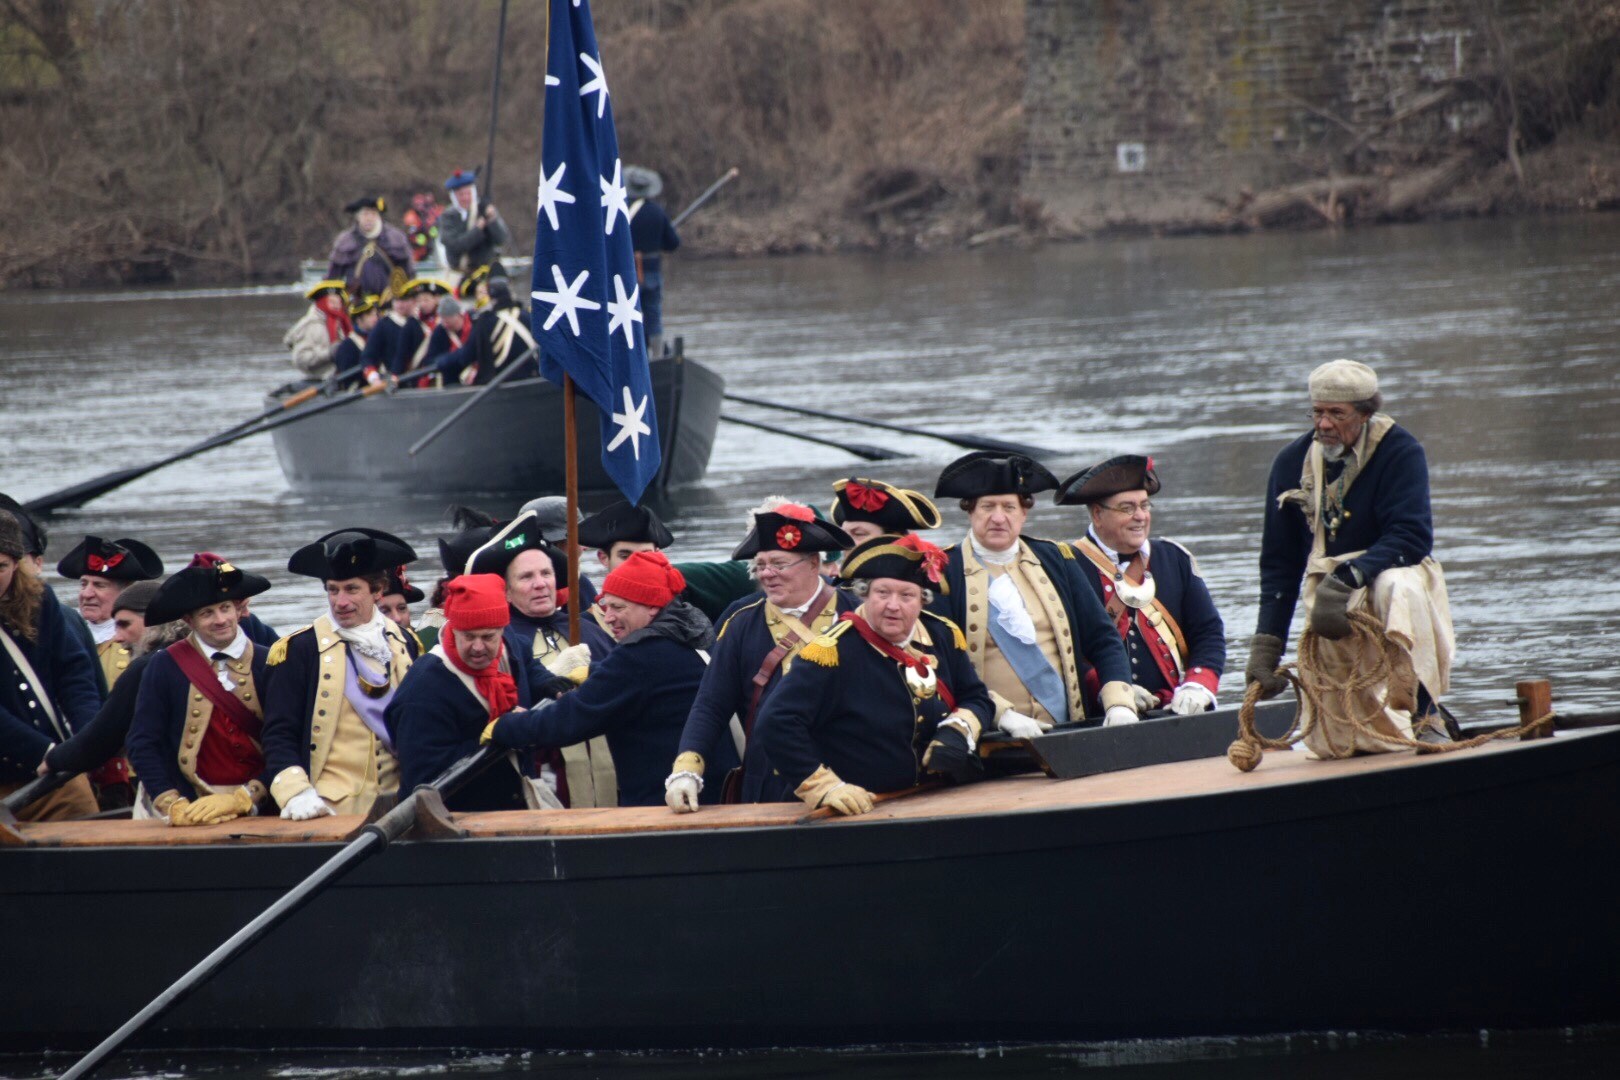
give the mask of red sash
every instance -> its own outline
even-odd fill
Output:
[[[197,775],[213,787],[244,784],[260,776],[265,766],[262,750],[257,740],[262,728],[262,718],[257,716],[238,698],[222,686],[212,665],[191,643],[189,637],[168,647],[167,652],[190,682],[213,706],[213,716],[197,752]]]
[[[884,655],[923,675],[927,675],[931,667],[924,658],[913,656],[884,638],[863,618],[853,612],[844,612],[839,617],[840,621],[850,622],[863,639]],[[954,695],[938,670],[939,664],[933,666],[939,694],[948,711],[954,713],[956,706]]]

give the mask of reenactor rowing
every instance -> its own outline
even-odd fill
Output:
[[[507,759],[449,797],[452,810],[666,805],[681,814],[720,802],[801,801],[812,809],[852,815],[918,785],[970,783],[986,775],[981,742],[1036,739],[1056,727],[1111,726],[1214,710],[1226,661],[1226,629],[1190,548],[1153,532],[1154,503],[1171,491],[1148,455],[1115,455],[1062,480],[1027,454],[975,451],[943,467],[931,497],[873,477],[838,479],[825,514],[810,499],[767,498],[748,513],[730,560],[671,562],[676,537],[652,508],[618,501],[579,521],[579,567],[569,565],[565,500],[537,498],[509,521],[457,507],[430,599],[410,582],[416,552],[400,538],[373,526],[344,526],[290,553],[288,572],[319,581],[307,625],[280,636],[248,610],[269,580],[208,552],[165,580],[162,558],[140,539],[84,536],[56,566],[78,589],[78,613],[62,608],[41,577],[45,532],[14,500],[0,502],[0,786],[56,770],[90,773],[31,809],[33,816],[82,816],[115,799],[119,780],[139,785],[134,811],[184,828],[262,813],[293,819],[374,812],[486,745]],[[1457,738],[1441,706],[1454,645],[1444,581],[1433,557],[1427,464],[1419,441],[1384,413],[1375,372],[1353,361],[1332,361],[1310,375],[1311,427],[1277,455],[1261,512],[1261,605],[1243,680],[1267,697],[1287,685],[1279,664],[1301,599],[1316,654],[1379,719],[1349,744],[1326,723],[1306,745],[1322,758]],[[1370,625],[1417,675],[1412,701],[1358,685]],[[1036,501],[1049,491],[1056,507],[1085,507],[1082,521],[1054,517],[1036,536]],[[481,340],[489,348],[508,300],[496,278]],[[934,499],[953,500],[965,518],[955,539]],[[577,597],[566,588],[571,571],[606,571],[599,587],[581,574]],[[97,772],[127,754],[134,775]],[[329,283],[311,301],[339,295]]]

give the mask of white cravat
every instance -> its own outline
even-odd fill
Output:
[[[91,622],[86,620],[94,643],[99,646],[111,640],[116,630],[115,619],[109,619],[103,622]]]
[[[216,675],[224,690],[234,691],[236,684],[225,661],[215,659],[216,654],[223,653],[232,660],[240,660],[250,643],[244,631],[238,627],[234,638],[227,646],[216,648],[207,644],[195,633],[191,634],[193,643],[214,666]]]
[[[334,623],[335,632],[339,638],[352,647],[361,655],[385,667],[391,663],[392,655],[386,636],[387,618],[378,610],[374,610],[372,618],[368,623],[352,628],[345,628]]]

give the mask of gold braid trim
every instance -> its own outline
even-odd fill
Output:
[[[928,616],[949,627],[952,633],[952,638],[956,648],[964,652],[967,648],[967,642],[964,634],[959,625],[949,618],[925,609],[923,614]]]
[[[802,646],[798,654],[799,658],[821,666],[832,668],[839,666],[838,640],[853,624],[846,622],[839,622],[826,632],[817,636]]]
[[[286,658],[291,637],[312,629],[312,624],[300,628],[278,639],[268,650],[266,661],[267,666],[275,666],[281,664]]]

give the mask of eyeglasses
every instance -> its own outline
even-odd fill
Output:
[[[797,559],[776,561],[764,560],[757,560],[752,563],[752,569],[756,575],[768,573],[779,574],[785,573],[793,567],[803,563],[807,560],[801,557]]]
[[[1112,505],[1102,504],[1103,508],[1113,511],[1127,517],[1134,516],[1138,511],[1151,514],[1154,506],[1150,500],[1145,500],[1140,503],[1124,503]]]
[[[1352,408],[1334,408],[1330,409],[1318,408],[1311,408],[1310,413],[1310,419],[1315,423],[1325,419],[1335,423],[1344,422],[1359,414]]]

